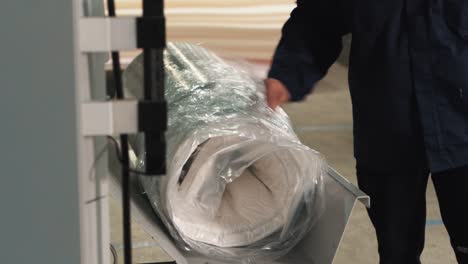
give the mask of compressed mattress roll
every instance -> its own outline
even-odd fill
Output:
[[[243,150],[228,151],[222,155],[218,154],[229,146],[233,146],[247,140],[236,136],[226,136],[210,139],[201,145],[192,159],[185,175],[179,182],[179,186],[169,191],[170,199],[178,206],[173,206],[174,224],[184,235],[198,241],[223,247],[230,247],[247,246],[267,237],[285,225],[291,198],[294,194],[294,188],[297,184],[298,179],[288,174],[287,164],[294,164],[294,158],[289,150],[279,150],[251,160],[235,160],[240,158],[245,159],[244,153],[235,153]],[[232,182],[226,182],[217,168],[221,159],[224,162],[243,162],[245,169],[241,170]],[[243,151],[249,151],[252,145]],[[259,142],[249,144],[259,145]],[[265,142],[260,144],[269,144]]]
[[[170,43],[165,54],[166,84],[166,96],[169,108],[168,141],[168,174],[164,177],[141,177],[141,184],[156,212],[166,225],[174,238],[183,249],[191,250],[220,259],[238,262],[272,259],[283,255],[299,242],[320,216],[325,204],[322,198],[322,179],[326,174],[326,163],[319,153],[301,144],[294,133],[287,116],[281,109],[274,111],[266,106],[263,83],[239,63],[227,62],[200,46],[183,43]],[[136,96],[141,95],[143,83],[142,68],[143,61],[140,55],[129,65],[124,74],[124,82],[126,89]],[[134,147],[138,150],[138,166],[144,167],[144,150],[137,139]]]

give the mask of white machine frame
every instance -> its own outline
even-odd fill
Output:
[[[78,182],[80,210],[80,226],[81,264],[93,264],[110,263],[110,254],[109,247],[110,243],[109,204],[109,197],[108,174],[96,171],[95,162],[97,154],[95,137],[110,135],[118,133],[137,133],[137,101],[125,101],[97,102],[92,100],[91,91],[92,82],[90,74],[91,54],[107,53],[113,50],[133,50],[137,49],[136,36],[136,18],[85,17],[84,0],[74,0],[74,11],[75,52],[74,56],[75,64],[75,81],[77,85],[76,96],[76,105],[79,122],[77,126],[79,130],[77,142],[79,163],[78,172],[79,177]],[[106,74],[102,68],[102,77]]]

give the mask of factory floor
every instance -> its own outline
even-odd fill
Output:
[[[351,102],[347,85],[347,68],[338,64],[331,68],[327,77],[317,86],[313,95],[303,102],[288,105],[284,108],[290,116],[297,132],[303,143],[320,152],[327,158],[328,162],[350,181],[356,184],[355,163],[353,156],[353,148]],[[367,264],[378,264],[377,245],[373,229],[363,206],[357,206],[353,213],[349,224],[336,257],[335,264],[348,264],[352,263]],[[422,260],[424,264],[449,264],[456,263],[454,256],[449,245],[449,239],[441,220],[437,201],[432,183],[430,183],[427,193],[427,206],[426,245]],[[157,241],[153,241],[136,223],[133,227],[134,248],[133,255],[135,263],[145,263],[171,260],[168,256],[157,247]],[[118,202],[111,200],[111,240],[118,253],[118,263],[122,263],[121,220],[121,210]]]

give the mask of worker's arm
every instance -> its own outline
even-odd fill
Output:
[[[274,108],[277,106],[290,100],[295,101],[302,100],[319,80],[324,77],[329,68],[337,59],[342,49],[342,36],[348,32],[347,28],[344,23],[344,7],[340,4],[341,0],[297,0],[297,6],[293,11],[291,16],[282,29],[282,37],[275,53],[266,84],[269,105]]]

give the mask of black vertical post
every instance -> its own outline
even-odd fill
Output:
[[[145,26],[144,36],[141,37],[147,41],[142,41],[143,54],[144,58],[144,101],[159,106],[151,109],[161,112],[157,115],[167,115],[165,98],[164,79],[164,72],[163,55],[165,44],[164,7],[164,0],[143,0],[143,21],[147,21],[150,26]],[[166,145],[165,136],[166,124],[161,124],[156,126],[150,131],[145,131],[146,170],[147,174],[162,175],[166,173]],[[162,118],[146,119],[141,122],[167,122],[163,116]]]
[[[143,48],[144,58],[144,98],[139,104],[139,130],[145,134],[146,161],[146,174],[157,175],[163,175],[166,171],[165,161],[166,153],[166,148],[165,133],[167,125],[167,108],[164,95],[164,76],[163,53],[165,46],[165,25],[163,0],[143,0],[143,17],[137,19],[137,39],[138,47]],[[132,264],[132,259],[131,214],[130,199],[130,178],[128,136],[122,133],[121,137],[122,169],[122,189],[123,219],[124,259],[124,264]],[[124,99],[124,95],[120,64],[120,57],[118,51],[112,51],[113,72],[117,99]],[[110,18],[116,16],[114,0],[108,0],[108,9]]]
[[[123,221],[123,231],[124,253],[124,264],[132,264],[132,249],[131,226],[130,190],[129,156],[128,135],[124,134],[120,134],[122,161],[122,203],[123,213],[122,217]],[[112,57],[113,73],[115,85],[116,98],[120,100],[124,99],[124,94],[121,71],[120,60],[120,55],[118,51],[112,51],[111,54]],[[107,0],[109,17],[114,17],[116,16],[114,0]]]

